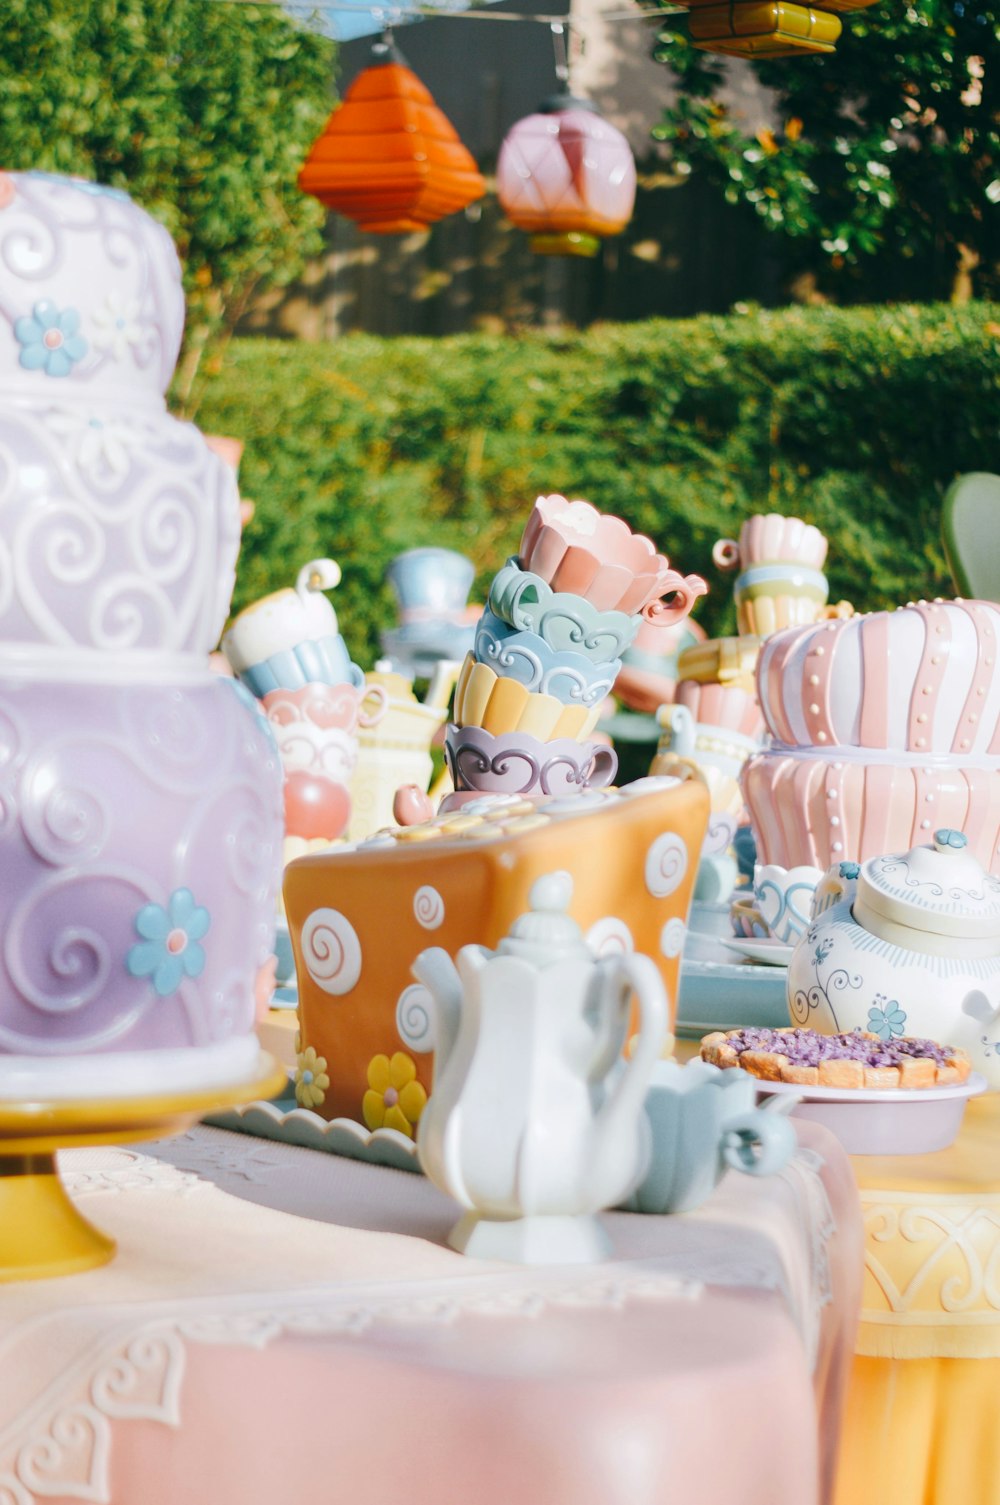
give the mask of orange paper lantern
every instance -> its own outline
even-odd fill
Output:
[[[362,230],[384,235],[422,230],[440,218],[458,211],[485,194],[485,183],[473,159],[425,87],[394,50],[382,43],[372,54],[378,59],[355,79],[311,149],[298,178],[299,187],[335,211],[357,222]]]

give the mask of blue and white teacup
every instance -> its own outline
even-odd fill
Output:
[[[651,1140],[649,1165],[637,1189],[623,1206],[624,1210],[657,1214],[683,1212],[696,1208],[708,1198],[727,1168],[756,1176],[771,1175],[783,1169],[796,1149],[796,1134],[784,1113],[755,1105],[755,1079],[739,1069],[724,1070],[698,1059],[683,1065],[673,1061],[658,1061],[644,1102]]]
[[[618,611],[599,611],[588,601],[571,593],[556,591],[538,576],[521,568],[518,559],[509,560],[493,579],[487,603],[491,612],[514,629],[535,633],[556,651],[581,653],[597,665],[616,660],[634,639],[644,620],[639,614],[628,614]]]
[[[619,659],[595,663],[581,652],[556,650],[535,632],[515,629],[500,619],[487,607],[483,612],[476,630],[474,650],[475,658],[494,670],[500,676],[516,680],[529,691],[551,695],[566,704],[581,704],[589,707],[599,703],[610,693],[621,664]]]

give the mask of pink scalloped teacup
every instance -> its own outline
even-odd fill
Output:
[[[682,576],[643,534],[634,533],[620,517],[603,514],[582,498],[571,501],[558,494],[538,497],[523,534],[520,547],[521,566],[549,584],[553,590],[578,595],[602,611],[618,610],[627,614],[641,613],[646,619],[667,627],[689,615],[696,599],[708,590],[705,581],[697,576]]]
[[[617,756],[613,749],[601,742],[577,742],[567,738],[544,742],[520,732],[493,735],[477,727],[462,727],[450,723],[445,734],[445,757],[456,791],[541,796],[575,793],[584,788],[599,788],[611,783],[617,771]]]
[[[348,683],[331,685],[313,682],[298,689],[277,689],[269,692],[262,698],[261,704],[268,719],[278,727],[299,722],[308,723],[324,731],[338,729],[352,734],[360,727],[366,728],[376,725],[384,716],[388,706],[388,696],[384,687],[376,684],[358,687]]]

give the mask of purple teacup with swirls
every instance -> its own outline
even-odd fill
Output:
[[[519,731],[495,735],[477,727],[449,724],[445,738],[445,757],[456,791],[544,796],[574,793],[583,788],[602,787],[612,782],[617,770],[618,756],[611,747],[599,742],[580,742],[570,739],[539,740]]]

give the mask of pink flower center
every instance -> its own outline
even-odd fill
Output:
[[[187,937],[183,929],[177,928],[167,934],[165,945],[168,952],[174,955],[181,953],[185,949],[187,942]]]
[[[397,1104],[399,1098],[399,1094],[396,1088],[390,1086],[384,1093],[384,1102],[387,1107],[391,1107]]]
[[[63,334],[57,329],[48,329],[43,336],[43,342],[47,348],[53,350],[59,348],[63,342]]]

